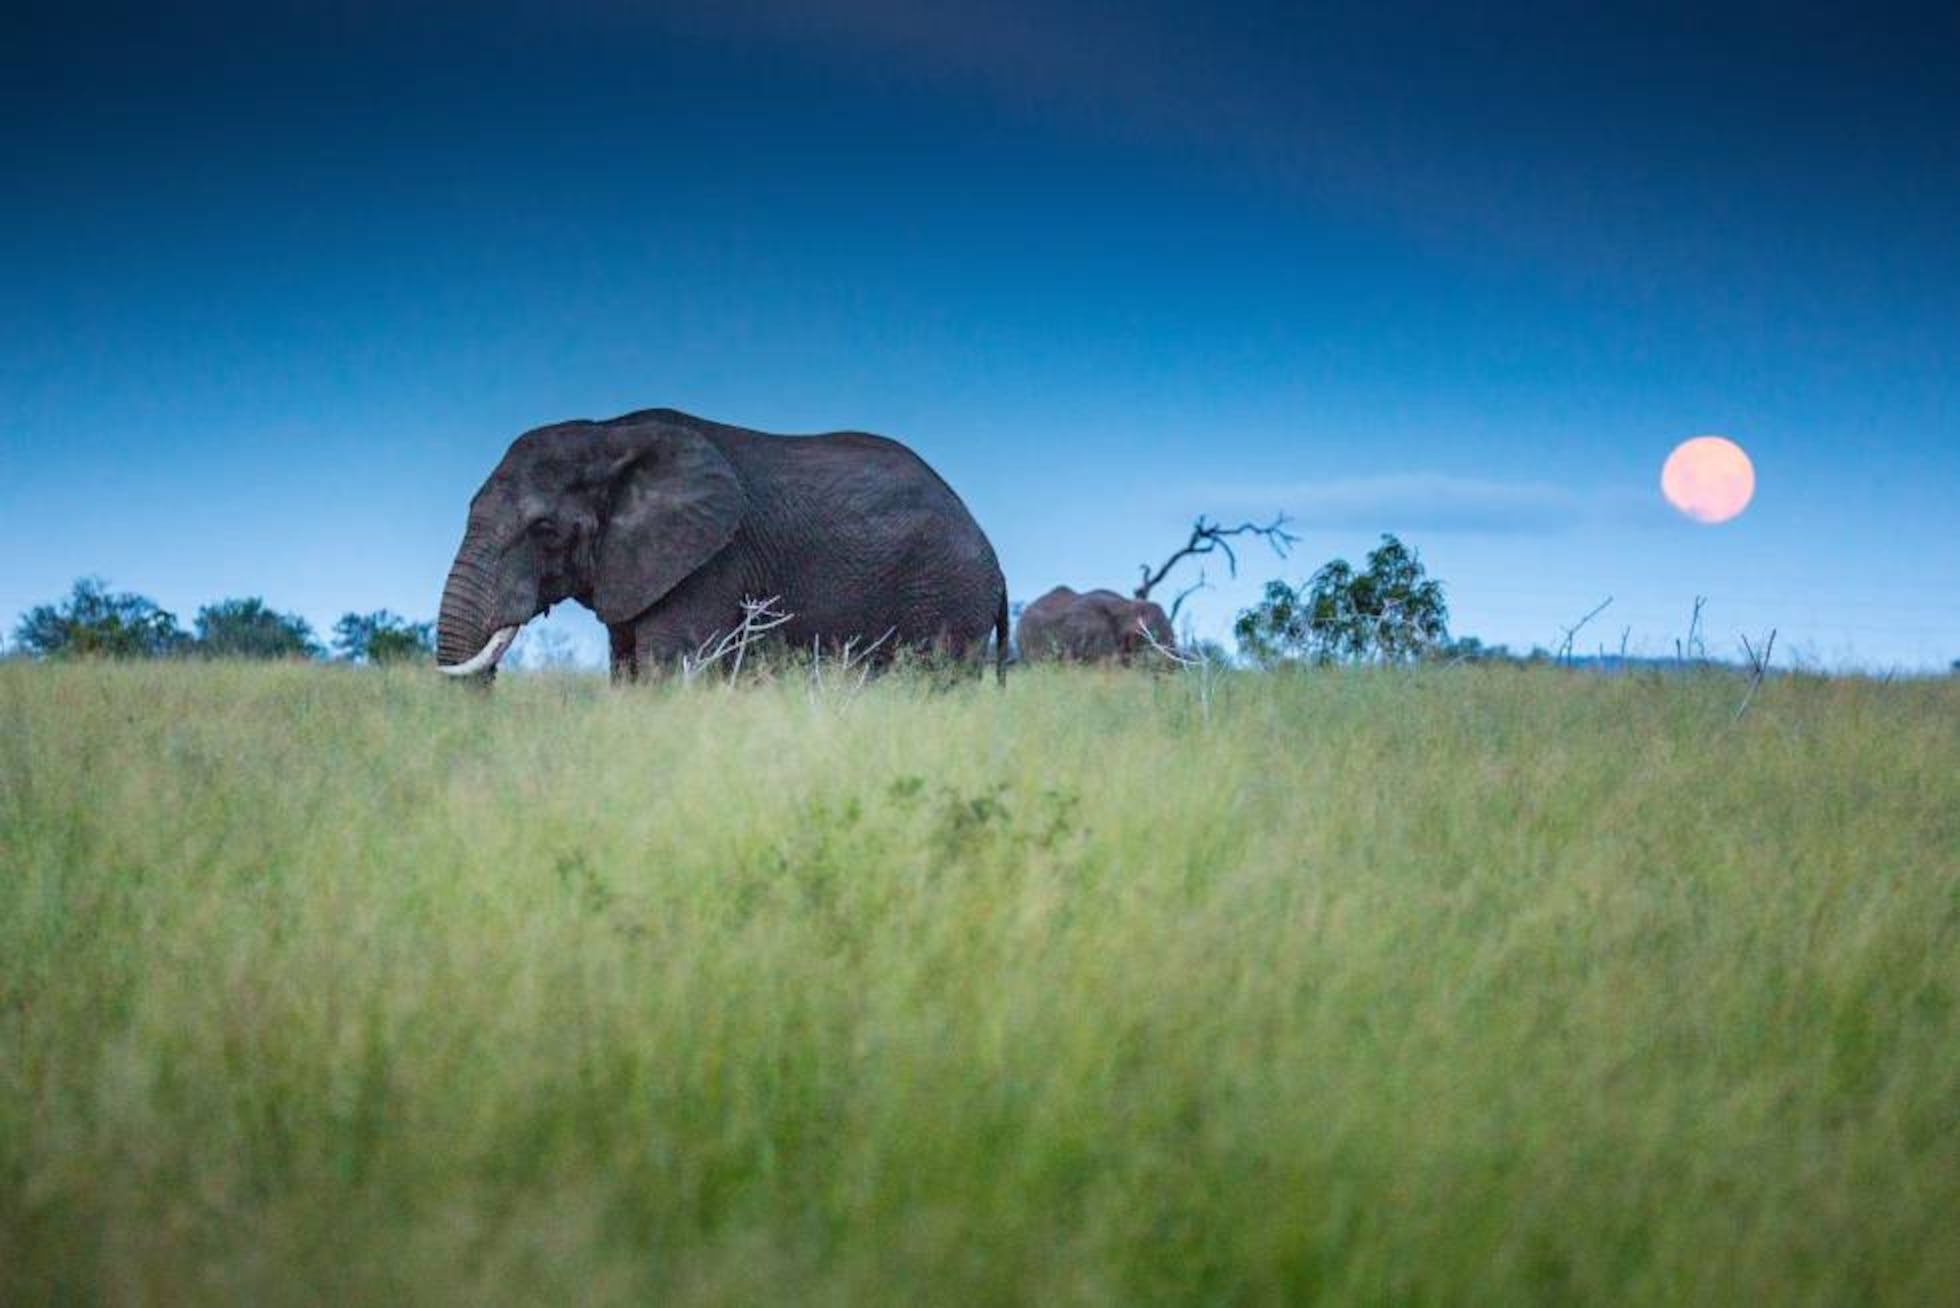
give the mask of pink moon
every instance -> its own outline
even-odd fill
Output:
[[[1738,444],[1723,437],[1710,435],[1692,438],[1681,443],[1669,455],[1661,472],[1661,489],[1666,500],[1683,515],[1705,524],[1723,523],[1741,514],[1753,497],[1755,478],[1752,462]]]

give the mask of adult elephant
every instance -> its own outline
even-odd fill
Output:
[[[1150,647],[1143,631],[1166,648],[1174,647],[1174,633],[1165,611],[1155,602],[1136,600],[1102,588],[1082,594],[1060,585],[1033,602],[1022,612],[1017,631],[1019,651],[1024,660],[1115,661],[1127,664]]]
[[[997,635],[997,671],[1004,672],[1007,644],[1006,586],[991,544],[959,498],[915,453],[895,441],[858,432],[792,437],[761,433],[654,408],[603,421],[568,421],[519,436],[471,502],[466,529],[443,592],[437,630],[437,666],[454,677],[490,674],[522,624],[567,598],[593,609],[608,627],[615,681],[667,664],[741,624],[744,601],[774,598],[790,620],[770,635],[800,648],[883,641],[880,658],[901,647],[970,659],[982,652],[990,629]]]

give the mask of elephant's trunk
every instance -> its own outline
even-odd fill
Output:
[[[469,676],[492,670],[517,633],[517,626],[489,627],[490,598],[494,593],[492,572],[481,552],[466,541],[450,571],[442,597],[437,624],[437,662],[439,670],[452,676]]]

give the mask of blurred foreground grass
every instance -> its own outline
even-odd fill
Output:
[[[0,1302],[773,1303],[1936,1303],[1960,1284],[1960,686],[1779,679],[1732,725],[1737,682],[1466,669],[1225,677],[1205,708],[1189,680],[1047,670],[941,693],[894,678],[847,702],[797,684],[612,692],[596,680],[511,677],[477,697],[418,672],[195,665],[0,667]]]

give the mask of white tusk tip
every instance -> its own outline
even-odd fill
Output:
[[[462,663],[447,665],[438,665],[438,670],[447,676],[460,677],[474,675],[494,666],[513,641],[519,629],[517,626],[508,626],[495,632],[476,655]]]

